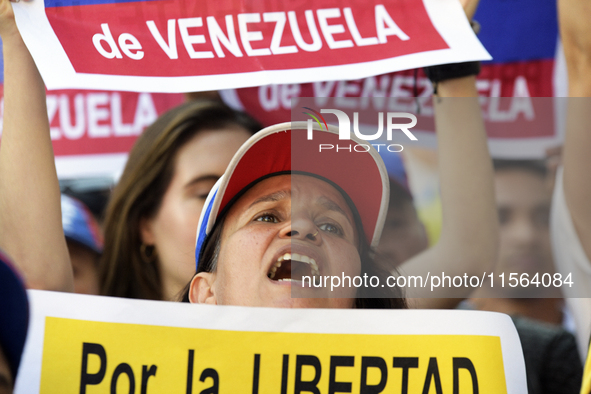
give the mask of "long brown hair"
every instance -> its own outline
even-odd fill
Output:
[[[105,213],[104,232],[104,248],[99,267],[101,294],[112,296],[147,299],[163,299],[163,293],[158,261],[156,255],[149,263],[143,260],[140,250],[142,243],[140,232],[140,222],[144,219],[153,217],[157,212],[174,174],[174,160],[179,149],[201,130],[219,129],[231,126],[240,126],[253,134],[262,128],[259,123],[244,113],[232,109],[217,101],[200,100],[186,103],[165,113],[139,137],[131,151],[123,173],[113,192]]]

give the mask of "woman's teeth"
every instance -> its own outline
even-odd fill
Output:
[[[285,253],[284,255],[280,256],[270,269],[268,275],[269,279],[274,279],[276,275],[278,270],[280,270],[284,262],[289,261],[290,263],[297,262],[306,264],[310,266],[311,275],[315,276],[319,276],[319,268],[315,260],[308,256],[296,253]],[[279,281],[291,281],[291,278],[280,278]],[[290,267],[290,274],[291,272],[291,265]]]

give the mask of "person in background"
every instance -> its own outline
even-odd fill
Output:
[[[499,260],[496,267],[495,275],[501,272],[554,272],[549,233],[550,192],[544,163],[529,161],[503,161],[495,160],[495,173],[496,199],[500,221],[500,241]],[[522,344],[524,355],[528,388],[531,394],[545,393],[574,394],[579,390],[582,370],[574,336],[561,327],[544,324],[522,317],[525,316],[560,325],[563,318],[562,307],[563,303],[559,293],[547,294],[559,298],[476,298],[470,308],[489,310],[511,314]],[[391,193],[388,213],[378,251],[391,268],[405,266],[404,262],[428,247],[426,234],[414,207],[403,162],[398,154],[386,152],[381,154],[388,171]],[[454,308],[463,298],[422,298],[409,301],[409,306],[416,308]],[[442,270],[450,275],[462,275],[453,263],[446,266],[431,267],[431,271]],[[465,297],[469,297],[471,289],[467,289]],[[481,292],[481,296],[492,296]]]
[[[410,189],[407,175],[402,158],[398,153],[382,151],[381,156],[387,169],[390,183],[390,195],[389,206],[380,244],[377,251],[389,264],[391,268],[396,268],[429,247],[428,239],[425,227],[419,218],[413,202],[413,197]]]
[[[414,204],[407,175],[401,155],[392,152],[384,151],[380,153],[388,172],[390,184],[390,195],[389,208],[377,253],[394,274],[399,269],[401,273],[408,275],[420,275],[426,272],[443,272],[448,276],[464,275],[466,266],[461,263],[461,259],[433,259],[427,264],[422,266],[423,272],[419,271],[412,258],[429,249],[429,243],[426,229],[420,219]],[[409,308],[430,309],[454,309],[466,298],[470,297],[472,288],[460,288],[452,293],[443,291],[436,293],[419,289],[414,289],[416,297],[408,300]],[[485,269],[483,262],[474,261],[470,270]]]
[[[69,196],[62,194],[61,199],[62,223],[74,276],[74,292],[82,294],[91,294],[98,295],[100,286],[99,283],[98,266],[99,260],[103,247],[103,240],[100,228],[94,217],[87,207],[80,201]]]
[[[532,281],[536,274],[540,282],[545,274],[552,276],[555,272],[551,247],[549,223],[551,200],[546,163],[541,161],[513,160],[495,160],[495,187],[500,226],[500,237],[499,260],[493,273],[495,279],[504,274],[506,285],[511,275],[518,277],[525,273]],[[564,320],[564,303],[559,288],[536,286],[497,287],[479,289],[474,293],[472,301],[477,309],[500,312],[524,317],[556,325],[562,325]]]
[[[0,250],[0,394],[12,394],[23,351],[27,334],[29,317],[29,309],[27,295],[19,275],[13,266],[9,258]]]
[[[247,139],[261,128],[258,122],[246,114],[231,109],[218,101],[196,100],[181,105],[160,116],[153,125],[149,126],[134,144],[122,175],[113,191],[105,212],[104,229],[105,244],[99,266],[100,284],[100,293],[104,295],[131,298],[173,300],[191,277],[194,267],[193,254],[197,223],[207,195],[217,180],[224,172],[232,156]]]
[[[517,274],[518,279],[523,273],[533,279],[537,272],[540,282],[543,274],[555,274],[551,247],[549,221],[551,198],[546,164],[542,161],[522,160],[495,160],[495,193],[500,226],[499,258],[493,273],[496,281],[500,274],[505,274],[505,286],[485,287],[476,290],[468,303],[461,303],[463,307],[509,314],[512,318],[521,341],[526,367],[528,390],[530,394],[553,393],[559,394],[578,393],[582,374],[582,368],[574,336],[564,328],[564,303],[559,289],[540,286],[512,287],[507,285],[511,274]]]

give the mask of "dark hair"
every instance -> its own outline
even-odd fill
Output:
[[[399,205],[408,204],[413,204],[413,198],[405,188],[397,182],[391,178],[389,180],[390,188],[390,192],[389,207],[395,207]]]
[[[542,160],[525,160],[503,159],[494,159],[493,162],[494,171],[515,170],[521,170],[528,171],[537,175],[541,177],[546,177],[548,174],[548,169],[545,162]]]
[[[174,174],[174,160],[179,149],[200,131],[220,129],[233,126],[238,126],[253,134],[261,129],[261,125],[255,120],[244,113],[236,111],[217,101],[203,100],[196,100],[181,105],[163,114],[139,137],[131,151],[123,173],[112,195],[106,210],[104,229],[105,233],[104,248],[99,268],[102,295],[147,299],[162,299],[163,295],[157,255],[152,254],[152,261],[147,263],[142,260],[140,226],[141,220],[151,218],[156,215]]]
[[[367,242],[358,212],[348,195],[339,187],[329,182],[339,190],[352,211],[359,240],[358,250],[360,258],[362,275],[377,276],[381,283],[385,283],[388,276],[392,274],[381,261]],[[367,289],[363,286],[355,299],[354,309],[407,309],[406,299],[399,288],[382,287]],[[226,206],[222,215],[218,218],[214,227],[206,239],[198,262],[196,274],[203,272],[212,272],[216,271],[221,244],[221,237],[228,210]],[[181,293],[180,301],[189,302],[190,281]]]

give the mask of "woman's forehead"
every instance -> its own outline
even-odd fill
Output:
[[[351,211],[340,191],[327,182],[318,178],[311,176],[299,174],[291,175],[279,175],[268,178],[258,183],[249,190],[239,199],[238,203],[244,208],[248,208],[259,203],[277,201],[292,198],[292,205],[300,201],[310,203],[318,204],[340,211],[347,216],[352,216]]]

